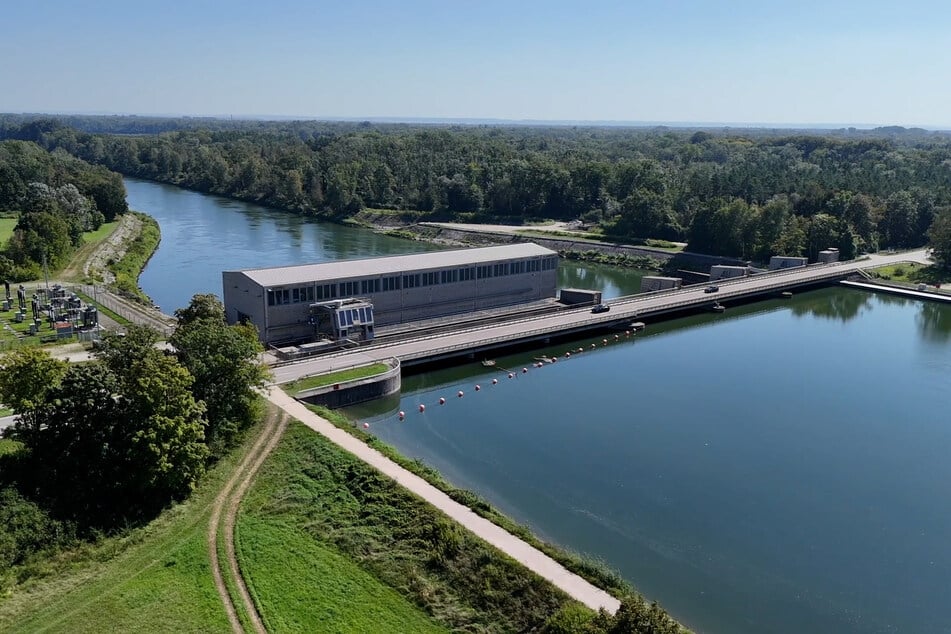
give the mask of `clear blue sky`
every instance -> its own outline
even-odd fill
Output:
[[[630,0],[576,2],[521,0],[288,1],[181,2],[14,0],[4,4],[0,26],[0,112],[95,112],[151,114],[274,115],[317,117],[422,117],[746,123],[851,123],[951,127],[951,2],[896,1]]]

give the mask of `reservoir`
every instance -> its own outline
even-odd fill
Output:
[[[473,490],[547,540],[604,561],[695,630],[730,634],[736,632],[947,632],[951,617],[948,599],[951,586],[951,460],[951,307],[830,287],[795,296],[657,324],[632,338],[605,335],[498,358],[495,371],[475,363],[404,378],[401,399],[355,408],[347,412],[406,455],[424,460],[456,485]],[[164,241],[140,280],[144,289],[169,313],[197,292],[220,292],[220,270],[416,251],[433,247],[346,227],[318,224],[280,212],[127,178],[130,206],[158,218]],[[567,262],[559,273],[562,285],[604,288],[608,297],[638,290],[638,274]],[[582,346],[586,351],[534,369],[534,357],[559,356]],[[501,368],[516,370],[513,380]]]

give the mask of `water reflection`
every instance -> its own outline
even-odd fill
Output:
[[[624,269],[610,266],[567,260],[563,260],[560,265],[558,272],[558,288],[574,288],[592,290],[601,290],[605,299],[638,293],[640,289],[641,278],[645,275],[657,274],[655,272],[639,269]]]
[[[938,343],[947,343],[951,338],[951,307],[934,302],[922,302],[921,307],[916,319],[922,335],[925,340]]]
[[[843,289],[832,294],[812,295],[809,300],[795,303],[792,307],[792,312],[796,317],[813,316],[844,322],[848,322],[870,307],[872,295],[864,291]]]

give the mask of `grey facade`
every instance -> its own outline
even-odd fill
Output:
[[[337,299],[357,298],[373,304],[375,326],[381,326],[551,298],[556,294],[558,253],[532,243],[500,246],[270,268],[223,272],[223,300],[228,322],[249,321],[257,326],[260,339],[267,344],[312,340],[315,330],[309,322],[310,304]]]

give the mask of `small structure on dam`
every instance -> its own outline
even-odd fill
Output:
[[[799,267],[808,265],[808,258],[804,257],[784,256],[771,256],[768,267],[770,271],[775,270]]]
[[[751,272],[750,267],[744,266],[715,265],[711,267],[710,272],[709,281],[714,281],[722,279],[740,278],[748,276]]]
[[[329,338],[320,331],[319,306],[335,301],[357,301],[373,311],[370,323],[362,322],[359,327],[376,327],[555,298],[556,293],[558,253],[529,242],[502,246],[451,250],[407,255],[336,261],[323,263],[223,272],[223,302],[229,324],[244,321],[256,324],[261,341],[271,346]]]
[[[645,276],[641,278],[640,292],[653,292],[657,291],[678,289],[682,287],[683,282],[682,278],[676,277],[652,276]]]

